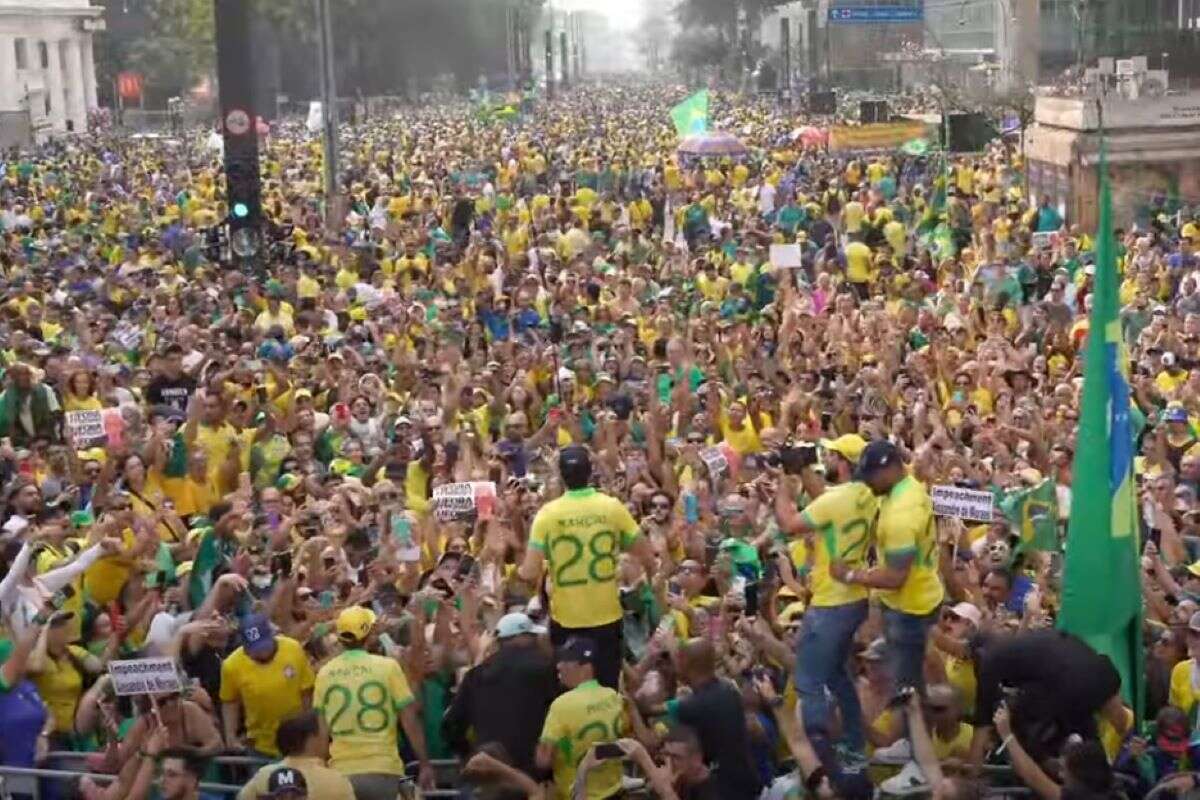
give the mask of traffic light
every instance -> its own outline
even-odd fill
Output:
[[[215,0],[215,13],[218,75],[224,152],[227,200],[229,209],[229,239],[235,253],[243,258],[251,258],[258,254],[262,236],[261,183],[257,131],[257,108],[254,96],[252,46],[248,3],[244,0]]]

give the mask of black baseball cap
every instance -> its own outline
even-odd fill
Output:
[[[901,461],[901,455],[899,450],[892,442],[885,440],[877,440],[868,444],[861,454],[859,458],[855,475],[857,479],[865,479],[879,471]]]
[[[303,774],[297,769],[289,767],[281,767],[272,771],[268,777],[266,796],[272,798],[292,796],[307,796],[307,785]]]
[[[558,648],[556,655],[558,662],[589,664],[595,664],[597,648],[595,643],[591,638],[576,636],[569,639]]]
[[[592,466],[589,452],[583,445],[569,445],[561,450],[559,454],[559,468],[565,484],[570,488],[587,484],[591,477]]]

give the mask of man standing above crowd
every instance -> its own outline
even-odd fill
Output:
[[[924,687],[923,669],[928,631],[944,596],[944,590],[939,573],[937,535],[930,498],[925,488],[907,470],[898,448],[889,441],[874,441],[865,448],[859,460],[856,477],[867,484],[881,498],[876,528],[876,546],[880,565],[873,568],[854,568],[843,560],[836,561],[829,569],[833,577],[845,584],[879,590],[892,675],[897,686]]]
[[[592,466],[587,448],[575,445],[562,449],[558,463],[566,493],[542,507],[533,520],[528,551],[519,571],[520,580],[536,584],[546,564],[550,572],[550,640],[557,646],[574,636],[587,637],[596,643],[596,677],[600,684],[616,690],[620,672],[622,611],[616,578],[618,559],[623,550],[632,553],[645,567],[647,574],[653,574],[655,565],[653,549],[627,508],[618,500],[591,488]]]
[[[853,570],[865,568],[878,504],[871,488],[861,481],[846,481],[819,494],[801,513],[796,510],[795,476],[784,475],[785,486],[776,496],[776,514],[782,529],[790,535],[804,534],[813,555],[811,579],[812,592],[797,645],[795,684],[803,707],[803,718],[810,732],[830,734],[832,721],[827,700],[827,689],[839,706],[846,742],[859,753],[865,744],[861,718],[862,712],[848,659],[856,630],[868,616],[868,589],[864,586],[847,584],[833,577],[829,567],[836,561]],[[825,474],[831,478],[845,480],[867,444],[860,437],[850,434],[825,444]]]

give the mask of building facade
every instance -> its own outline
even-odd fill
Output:
[[[90,6],[89,0],[0,0],[0,112],[27,112],[34,131],[40,136],[87,130],[89,112],[97,108],[96,85],[92,36],[94,31],[103,29],[102,8]]]

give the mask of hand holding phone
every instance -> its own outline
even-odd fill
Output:
[[[624,759],[625,753],[618,743],[611,742],[609,743],[598,743],[594,747],[595,758],[600,761],[616,759]]]

